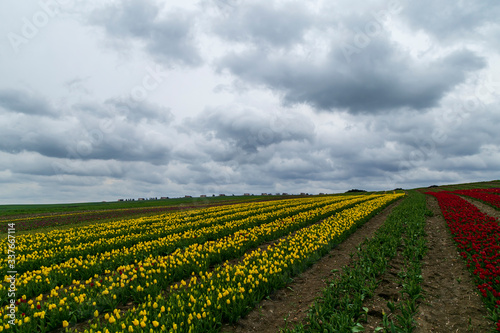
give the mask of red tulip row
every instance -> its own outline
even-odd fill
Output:
[[[495,218],[489,216],[483,213],[473,205],[453,193],[444,192],[427,192],[427,194],[432,195],[437,198],[444,217],[450,229],[461,255],[466,262],[468,268],[474,275],[478,286],[477,286],[490,313],[489,318],[496,322],[497,328],[500,332],[500,225]]]
[[[452,192],[454,193],[470,197],[483,201],[493,206],[500,208],[500,195],[496,194],[494,193],[498,193],[500,194],[500,189],[491,189],[494,191],[490,191],[482,189],[474,189],[470,190],[457,190]]]
[[[490,193],[495,193],[500,194],[500,188],[491,188],[487,189],[483,189],[480,191]]]

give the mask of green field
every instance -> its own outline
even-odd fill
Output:
[[[159,200],[129,201],[97,202],[57,204],[31,204],[9,205],[0,205],[0,217],[6,217],[19,215],[46,214],[76,212],[83,212],[107,210],[127,209],[172,206],[187,205],[200,205],[244,202],[260,200],[267,200],[275,198],[282,198],[282,196],[221,196],[202,198],[198,197],[188,198],[176,198]]]
[[[500,187],[500,180],[491,180],[493,181],[476,182],[472,183],[452,184],[441,185],[439,184],[434,184],[438,186],[436,187],[428,187],[418,188],[418,190],[433,191],[444,191],[442,190],[450,191],[462,189],[486,188],[493,188]]]

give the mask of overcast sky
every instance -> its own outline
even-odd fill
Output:
[[[500,23],[500,4],[497,0],[483,1],[389,1],[333,0],[329,1],[223,0],[142,1],[138,0],[113,1],[53,0],[27,1],[5,0],[0,5],[0,204],[101,201],[122,198],[274,192],[338,193],[354,188],[377,190],[499,179],[500,161]]]

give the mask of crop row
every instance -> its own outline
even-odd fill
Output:
[[[453,193],[466,196],[471,197],[475,199],[478,199],[497,208],[500,208],[500,195],[496,194],[497,192],[481,190],[482,189],[472,189],[470,190],[458,190],[451,192]]]
[[[175,206],[173,207],[160,207],[140,208],[113,210],[107,210],[99,212],[87,212],[81,213],[65,214],[50,216],[26,218],[3,220],[0,224],[0,233],[5,233],[7,230],[7,224],[9,223],[16,222],[16,231],[21,231],[32,230],[47,227],[51,227],[78,224],[91,221],[93,222],[103,220],[112,219],[127,218],[135,215],[154,214],[177,210],[180,208]],[[183,206],[182,209],[195,208],[199,208],[196,206]]]
[[[47,297],[40,296],[35,300],[30,301],[20,300],[19,311],[24,312],[26,317],[33,318],[33,325],[49,329],[60,326],[64,319],[68,319],[68,312],[73,314],[74,321],[86,319],[96,312],[109,311],[131,299],[137,302],[145,301],[146,295],[160,293],[175,281],[188,277],[191,272],[209,268],[210,265],[221,263],[225,260],[239,257],[247,250],[264,242],[278,238],[317,221],[357,202],[368,200],[366,196],[351,199],[297,214],[289,218],[281,219],[243,231],[239,231],[227,237],[214,241],[206,242],[202,244],[194,244],[183,250],[179,249],[167,256],[150,257],[130,265],[119,267],[113,272],[104,276],[97,276],[85,281],[73,281],[73,285],[66,289],[57,287],[51,291]],[[59,304],[62,298],[64,304]],[[43,312],[43,319],[39,316]]]
[[[22,253],[16,256],[16,268],[19,273],[37,269],[43,265],[58,264],[73,259],[119,249],[126,249],[140,243],[162,239],[168,236],[192,230],[230,222],[248,219],[255,221],[266,221],[273,218],[282,217],[310,208],[310,205],[324,205],[330,201],[342,200],[342,197],[332,197],[314,202],[302,201],[294,202],[290,200],[285,202],[277,203],[275,207],[254,207],[247,209],[247,205],[243,205],[238,212],[214,217],[205,214],[189,219],[178,218],[177,214],[168,215],[158,222],[143,226],[143,219],[132,220],[128,223],[135,226],[129,228],[129,233],[125,234],[120,233],[116,236],[112,231],[100,233],[100,238],[89,242],[71,241],[71,245],[59,246],[54,243],[51,247],[49,241],[45,241],[50,247],[41,251],[35,250],[29,253],[24,253],[18,249],[15,253]],[[80,230],[76,227],[70,234],[86,233],[87,229]],[[7,265],[7,257],[0,260],[0,269]],[[113,224],[122,224],[128,222],[117,222]],[[71,235],[68,235],[67,239],[71,240]]]
[[[23,254],[58,247],[80,243],[86,243],[98,240],[103,238],[116,237],[133,233],[143,233],[173,222],[187,222],[208,217],[213,218],[224,216],[229,217],[234,214],[246,212],[251,215],[255,209],[271,209],[275,206],[287,205],[296,205],[300,204],[300,200],[282,200],[274,202],[265,202],[231,205],[168,213],[150,216],[145,216],[132,219],[114,221],[107,223],[103,223],[84,226],[61,230],[55,230],[45,233],[27,234],[17,237],[16,242],[16,253]],[[305,203],[308,199],[303,199]]]
[[[487,307],[490,312],[489,318],[495,322],[497,326],[497,330],[500,330],[500,226],[496,219],[483,213],[473,205],[454,194],[445,192],[430,192],[426,194],[432,195],[437,198],[442,212],[460,252],[460,254],[466,262],[467,267],[473,274],[478,285],[478,288]]]
[[[221,238],[237,231],[242,230],[290,215],[289,210],[273,212],[248,217],[244,219],[231,221],[221,224],[216,224],[169,235],[153,241],[141,242],[130,247],[125,247],[104,252],[94,255],[80,256],[76,258],[72,258],[62,263],[46,266],[22,274],[17,278],[20,282],[17,288],[21,294],[31,297],[47,291],[57,286],[70,284],[74,279],[87,279],[108,270],[113,270],[120,266],[152,256],[169,254],[179,248],[183,248],[187,246]],[[301,204],[302,209],[294,213],[307,209],[322,208],[313,203]],[[353,196],[329,198],[332,203],[354,197]],[[6,301],[6,288],[2,286],[2,302]],[[358,196],[358,200],[367,200],[368,196]]]
[[[97,320],[90,328],[95,332],[156,332],[160,331],[181,332],[216,332],[223,322],[236,320],[272,291],[285,285],[293,275],[297,274],[316,261],[337,243],[341,242],[349,232],[372,216],[377,211],[402,195],[401,194],[381,196],[344,210],[320,223],[304,228],[282,239],[273,246],[269,246],[266,250],[258,249],[245,255],[241,261],[233,265],[228,264],[200,272],[188,281],[183,280],[179,289],[172,288],[166,295],[155,293],[146,295],[146,301],[126,312],[115,311]]]

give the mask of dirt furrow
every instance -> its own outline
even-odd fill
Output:
[[[433,197],[427,195],[427,207],[435,213],[433,217],[428,218],[426,225],[426,230],[429,248],[426,256],[423,260],[422,271],[424,299],[417,311],[417,326],[416,333],[441,332],[489,332],[492,328],[493,323],[483,317],[488,313],[477,292],[471,275],[466,269],[466,265],[460,257],[445,220],[442,216],[437,200]]]

